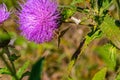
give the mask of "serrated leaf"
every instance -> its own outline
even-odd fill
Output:
[[[19,69],[17,73],[17,77],[20,79],[25,71],[28,67],[30,63],[29,61],[26,61],[23,66]]]
[[[105,76],[107,71],[107,68],[104,68],[102,69],[95,74],[92,80],[105,80]]]
[[[100,26],[101,31],[102,31],[109,40],[111,40],[111,41],[116,47],[120,49],[120,31],[116,24],[115,25],[115,20],[109,16],[107,15],[104,20],[102,24]]]
[[[106,44],[106,45],[99,47],[96,48],[96,51],[98,54],[102,59],[105,63],[108,68],[108,69],[113,70],[115,69],[116,63],[116,51],[117,51],[115,47],[114,46],[110,44]]]
[[[104,8],[109,6],[112,0],[103,0],[102,4],[102,8]]]
[[[108,11],[108,8],[112,5],[113,1],[111,0],[102,0],[103,2],[102,1],[102,6],[100,8],[100,15],[104,14],[102,13],[105,12],[107,9]]]
[[[41,80],[41,77],[43,65],[44,57],[40,58],[33,66],[31,72],[31,76],[30,74],[29,80]]]

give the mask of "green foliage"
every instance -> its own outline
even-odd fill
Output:
[[[111,0],[102,0],[102,6],[100,8],[100,15],[103,15],[104,13],[104,11],[105,13],[112,4],[114,2]]]
[[[68,66],[67,71],[68,76],[69,75],[75,62],[75,60],[71,60]]]
[[[107,72],[107,68],[104,68],[102,69],[95,74],[92,80],[105,80],[106,72]]]
[[[25,71],[28,67],[30,63],[29,61],[26,61],[22,67],[17,71],[17,76],[20,80],[22,76]]]
[[[98,52],[99,56],[100,56],[107,66],[108,69],[110,70],[114,70],[116,66],[116,49],[113,45],[109,44],[106,44],[106,45],[99,47],[96,48],[96,52]]]
[[[90,0],[91,5],[91,9],[92,8],[96,11],[98,11],[97,1],[95,0]]]
[[[30,74],[29,80],[41,80],[41,77],[43,65],[44,57],[40,58],[33,66],[31,72],[31,76]]]
[[[98,1],[94,0],[90,0],[91,6],[94,10],[94,11],[100,15],[104,15],[104,13],[107,14],[105,13],[108,8],[110,7],[113,2],[112,0],[96,0]]]
[[[0,68],[0,74],[9,74],[10,76],[11,73],[8,69],[7,67],[3,68]]]
[[[120,80],[120,71],[116,78],[115,80]]]
[[[63,76],[63,80],[73,80],[70,76],[70,74],[75,63],[75,60],[71,60],[68,65],[66,74]]]
[[[104,20],[102,24],[101,23],[100,28],[101,30],[108,39],[111,40],[111,41],[116,47],[120,49],[120,35],[119,37],[120,32],[119,27],[117,27],[116,23],[115,25],[115,20],[109,16],[107,15]]]
[[[17,39],[15,41],[15,45],[22,45],[26,43],[25,39],[22,37],[17,37]]]
[[[71,34],[67,36],[65,40],[64,39],[62,44],[62,41],[61,44],[60,48],[58,48],[56,43],[53,42],[49,43],[45,43],[36,45],[35,43],[31,42],[27,42],[27,40],[26,39],[15,34],[16,39],[13,45],[8,45],[9,42],[12,37],[8,35],[7,31],[1,30],[0,31],[0,47],[4,47],[8,49],[12,48],[18,50],[20,54],[21,53],[28,53],[26,60],[32,52],[33,53],[38,56],[39,55],[40,56],[44,53],[56,53],[54,54],[47,55],[46,61],[51,65],[43,66],[43,62],[45,59],[44,57],[40,58],[33,66],[31,72],[25,70],[28,68],[30,62],[28,61],[24,63],[22,67],[20,67],[17,71],[16,69],[13,62],[21,56],[17,56],[16,52],[11,50],[6,52],[4,48],[4,53],[2,53],[2,48],[0,48],[1,55],[5,53],[6,57],[5,56],[6,63],[8,68],[0,68],[0,74],[7,74],[12,76],[12,80],[22,80],[24,76],[29,76],[29,80],[41,80],[42,71],[44,66],[47,71],[48,69],[52,68],[50,67],[55,68],[55,70],[59,72],[60,69],[61,73],[64,69],[66,71],[64,76],[63,74],[62,76],[63,80],[89,80],[86,78],[91,78],[93,75],[93,73],[95,74],[92,80],[105,80],[105,78],[107,70],[110,71],[116,75],[117,67],[118,69],[119,64],[115,63],[117,62],[117,49],[120,49],[120,14],[120,1],[118,0],[71,0],[65,0],[72,3],[69,5],[65,5],[58,7],[61,11],[61,21],[60,19],[61,24],[63,23],[72,23],[66,27],[68,28],[65,28],[64,24],[63,24],[64,28],[65,29],[61,28],[62,31],[59,31],[58,39],[58,47],[60,43],[61,39],[68,30],[72,27],[71,29],[74,27],[70,25],[73,24],[76,26],[76,29],[79,29],[83,31],[82,37],[81,38],[85,40],[85,43],[83,43],[81,48],[80,45],[77,49],[76,43],[78,45],[81,42],[77,42],[78,40],[79,39],[74,39],[81,36],[80,35],[75,33],[75,36]],[[3,2],[7,5],[8,9],[12,9],[12,10],[16,9],[15,11],[18,9],[20,5],[18,5],[17,0],[0,0],[0,3],[4,3]],[[119,17],[119,21],[112,18],[112,15],[108,16],[108,12],[112,13],[108,10],[111,5],[115,5],[116,4],[118,12]],[[98,44],[93,45],[87,46],[92,42],[97,41],[99,41],[94,39],[100,39],[105,37],[108,41],[109,39],[109,42],[105,42],[105,44],[101,46]],[[80,18],[80,19],[82,23],[77,24],[79,25],[73,23],[73,21],[69,18],[73,16],[73,14],[77,21],[77,17]],[[96,71],[99,62],[102,62],[101,67],[104,63],[105,68],[102,69],[96,73],[94,73],[95,70]],[[93,47],[97,53],[98,58],[99,56],[98,62],[93,60],[91,59],[97,56],[95,55],[96,56],[91,55],[93,52],[94,54]],[[76,63],[78,60],[79,53],[81,53],[81,50],[83,54],[84,52],[89,53],[85,55],[80,56],[80,60],[81,62]],[[74,52],[78,54],[73,55],[73,59],[70,61],[71,56],[70,52]],[[85,30],[84,26],[88,27],[92,31],[90,33]],[[50,74],[54,74],[54,70],[49,70],[51,71],[46,74],[52,76],[55,76]],[[120,80],[120,73],[116,76],[116,80]],[[17,16],[13,15],[11,16],[10,20],[16,17]],[[77,63],[77,68],[75,71],[73,67],[76,66],[75,64]],[[69,42],[76,42],[75,45],[74,43],[73,45]],[[86,62],[89,62],[89,59],[91,63],[86,64]],[[84,37],[84,33],[86,35],[88,32],[88,35]],[[56,63],[60,63],[58,64],[56,68]],[[55,61],[55,63],[51,64],[51,63]],[[63,43],[66,43],[67,41],[67,45]],[[90,51],[90,56],[88,56]],[[62,55],[58,53],[63,53]],[[55,51],[59,51],[60,52],[55,52]],[[58,57],[58,60],[54,60],[57,59]],[[115,1],[116,3],[113,2]],[[82,29],[81,27],[82,24]],[[74,37],[73,41],[72,40]],[[31,51],[36,51],[34,52]],[[56,72],[55,75],[56,77]]]
[[[62,21],[64,21],[69,18],[76,12],[76,8],[69,6],[71,7],[68,7],[64,8],[61,14],[62,16]]]
[[[102,34],[100,30],[96,31],[92,36],[87,35],[86,38],[82,51],[84,51],[92,41],[98,38],[102,37]]]

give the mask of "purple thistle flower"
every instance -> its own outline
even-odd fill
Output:
[[[0,4],[0,24],[4,22],[5,20],[9,18],[10,13],[9,13],[5,4]]]
[[[58,7],[56,2],[55,2],[48,0],[27,0],[27,2],[25,4],[21,5],[22,10],[20,11],[19,16],[19,22],[20,26],[21,34],[29,40],[34,42],[36,43],[40,43],[47,42],[52,40],[54,33],[53,35],[54,29],[55,31],[58,27],[59,22],[58,24],[59,15],[60,15],[58,10],[57,7]]]

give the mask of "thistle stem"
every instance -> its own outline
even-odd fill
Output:
[[[11,74],[14,78],[15,80],[19,80],[16,74],[16,70],[14,64],[11,60],[6,58],[4,53],[6,53],[8,58],[9,58],[10,53],[8,47],[4,47],[6,48],[3,48],[3,50],[0,56],[3,61],[11,73]]]

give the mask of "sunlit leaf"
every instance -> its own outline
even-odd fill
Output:
[[[107,71],[107,68],[104,68],[102,69],[95,74],[92,80],[105,80],[105,76]]]
[[[17,73],[17,77],[20,79],[25,71],[28,67],[28,65],[31,63],[28,61],[26,61],[23,66],[19,69]]]
[[[100,7],[100,15],[103,15],[105,13],[103,12],[107,12],[105,11],[109,9],[108,8],[112,5],[113,1],[111,0],[102,0],[102,1],[102,5]],[[100,1],[101,1],[101,0],[98,0]]]
[[[62,21],[64,21],[69,18],[76,12],[76,8],[74,7],[70,7],[72,6],[63,8],[63,10],[61,14],[62,16]]]
[[[96,48],[96,52],[99,54],[100,58],[102,58],[102,59],[105,63],[108,68],[108,69],[113,70],[115,69],[116,63],[116,51],[117,51],[115,47],[114,46],[110,44],[105,44],[107,45],[101,46]]]
[[[75,63],[75,60],[71,60],[68,65],[67,70],[63,77],[63,80],[71,80],[73,79],[69,77],[71,76],[69,76]]]
[[[9,68],[4,67],[6,68],[0,68],[0,74],[9,74],[10,76],[11,72],[7,69]]]
[[[84,51],[92,41],[98,38],[102,37],[103,34],[102,34],[100,30],[96,31],[93,35],[89,36],[87,34],[86,38],[85,43],[83,47],[82,51]]]
[[[102,24],[101,23],[100,28],[101,30],[108,39],[111,40],[111,41],[116,47],[120,49],[120,32],[119,27],[117,27],[116,23],[115,25],[115,20],[109,16],[107,15],[104,20]]]
[[[120,71],[118,75],[117,75],[115,80],[120,80]]]

